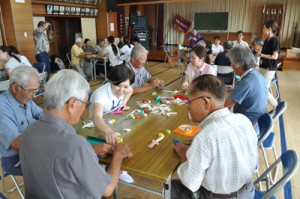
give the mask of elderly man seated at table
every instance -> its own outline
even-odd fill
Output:
[[[231,65],[236,75],[239,75],[240,77],[230,95],[225,102],[225,106],[228,107],[234,106],[233,113],[239,113],[244,114],[252,123],[255,126],[257,134],[259,131],[257,123],[258,118],[267,111],[268,98],[268,94],[267,83],[263,76],[259,72],[258,70],[255,70],[255,58],[249,47],[237,46],[227,53],[227,55],[231,61]]]
[[[144,64],[146,63],[148,52],[143,46],[139,45],[137,46],[136,46],[132,49],[131,54],[130,62],[127,63],[127,66],[134,72],[135,76],[135,80],[133,84],[131,84],[131,85],[133,89],[133,94],[145,92],[149,90],[159,86],[163,86],[164,82],[163,80],[156,78],[152,77],[148,71],[144,68]],[[145,82],[149,84],[144,84]]]
[[[20,142],[24,129],[30,124],[41,118],[43,114],[43,110],[35,104],[32,100],[35,96],[39,88],[39,76],[37,71],[35,68],[26,66],[19,66],[12,70],[10,77],[10,84],[9,89],[0,95],[0,127],[0,147],[1,161],[3,169],[8,173],[14,175],[22,175],[22,171],[21,166],[19,162],[19,148]]]
[[[194,198],[194,191],[200,199],[230,198],[249,199],[254,197],[254,189],[251,180],[256,168],[257,160],[257,137],[251,123],[248,118],[241,114],[231,113],[228,109],[224,107],[225,95],[225,88],[223,82],[213,75],[204,75],[196,78],[192,83],[189,89],[187,106],[190,119],[194,122],[200,122],[201,130],[193,139],[190,148],[181,142],[176,144],[174,148],[181,160],[181,164],[178,169],[179,180],[172,180],[171,193],[173,199]]]
[[[45,92],[45,104],[46,112],[41,121],[33,123],[25,131],[21,141],[20,152],[20,157],[24,175],[26,198],[70,198],[74,199],[99,198],[111,195],[118,182],[121,164],[124,158],[133,156],[127,145],[122,143],[115,147],[108,144],[102,144],[90,145],[83,136],[78,135],[72,125],[76,124],[88,104],[88,93],[90,89],[88,82],[78,73],[72,70],[64,69],[55,74],[46,85]],[[108,153],[113,154],[112,162],[107,171],[99,165],[99,161],[97,155],[103,155]]]
[[[87,79],[87,77],[92,75],[92,66],[90,62],[84,62],[84,59],[80,60],[82,59],[78,56],[83,56],[88,55],[93,53],[89,52],[84,52],[82,48],[83,46],[83,39],[78,37],[77,39],[76,37],[75,44],[72,46],[71,51],[71,61],[72,67],[80,73],[83,77]]]

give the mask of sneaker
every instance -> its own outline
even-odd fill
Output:
[[[120,174],[119,179],[124,182],[131,183],[135,182],[134,181],[132,177],[125,171],[121,171]]]

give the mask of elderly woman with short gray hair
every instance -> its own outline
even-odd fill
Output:
[[[231,62],[231,65],[236,75],[239,75],[240,77],[230,95],[225,102],[225,106],[229,107],[234,106],[233,113],[239,113],[244,114],[250,120],[255,127],[257,122],[257,121],[260,116],[267,111],[268,92],[267,87],[267,83],[263,76],[255,69],[255,59],[253,54],[249,48],[241,46],[237,46],[230,50],[227,54]]]

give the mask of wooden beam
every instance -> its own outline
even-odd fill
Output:
[[[116,5],[119,6],[123,6],[138,5],[156,4],[167,3],[173,3],[188,2],[194,2],[205,1],[209,1],[207,0],[155,0],[153,1],[139,2],[125,3],[121,3]]]

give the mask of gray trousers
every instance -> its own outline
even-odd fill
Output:
[[[172,180],[171,185],[171,198],[174,199],[221,199],[219,198],[213,197],[212,195],[205,191],[204,192],[202,186],[198,191],[194,193],[182,184],[180,180]],[[254,197],[255,191],[254,187],[252,183],[249,183],[245,189],[239,194],[235,197],[229,198],[227,199],[253,199]]]

